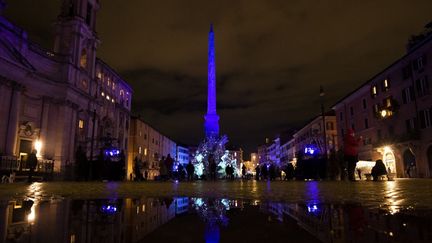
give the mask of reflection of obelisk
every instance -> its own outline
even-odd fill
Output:
[[[213,137],[219,137],[219,117],[216,112],[216,75],[215,58],[214,37],[213,26],[211,25],[210,27],[208,43],[208,93],[207,114],[204,116],[205,120],[205,132],[206,138]]]

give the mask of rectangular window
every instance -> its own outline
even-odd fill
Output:
[[[354,111],[353,107],[350,107],[350,113],[352,117],[354,115]]]
[[[382,91],[384,92],[389,90],[389,81],[390,80],[386,79],[382,82]]]
[[[407,132],[409,132],[413,130],[414,128],[414,119],[409,119],[405,121],[406,125]]]
[[[402,96],[403,104],[407,104],[412,101],[414,100],[414,90],[412,86],[408,87],[402,90]]]
[[[78,123],[78,125],[79,129],[83,129],[84,127],[84,120],[80,119]]]
[[[340,112],[340,120],[343,121],[343,114],[344,113]]]
[[[377,86],[375,85],[373,85],[371,89],[371,95],[372,97],[376,97],[378,93],[377,92]]]
[[[374,117],[378,117],[379,113],[378,115],[379,111],[379,105],[378,104],[374,104],[373,109],[373,113]]]
[[[92,21],[92,6],[89,2],[87,5],[86,19],[86,23],[89,27],[91,25]]]
[[[425,128],[431,127],[431,115],[430,110],[422,110],[420,111],[419,112],[420,124],[420,128],[424,129]]]
[[[429,85],[428,78],[429,77],[425,76],[423,78],[416,80],[416,85],[418,96],[421,97],[427,94],[429,94]]]
[[[410,77],[411,77],[412,73],[412,70],[410,65],[408,65],[402,69],[402,76],[404,80]]]
[[[363,109],[366,109],[367,107],[366,99],[363,99],[362,104],[363,102]]]
[[[383,100],[383,103],[384,107],[388,108],[392,107],[392,98],[391,96],[386,98]]]
[[[369,128],[368,124],[368,120],[367,117],[364,121],[365,129],[368,129]]]
[[[138,153],[141,154],[142,154],[142,147],[140,145],[138,148]]]

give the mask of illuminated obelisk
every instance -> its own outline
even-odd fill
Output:
[[[210,28],[208,40],[208,93],[207,110],[207,114],[204,116],[205,120],[205,132],[206,138],[213,137],[219,137],[219,117],[216,112],[216,72],[215,57],[214,34],[213,29],[213,25],[211,25]]]

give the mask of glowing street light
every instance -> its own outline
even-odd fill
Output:
[[[41,157],[41,155],[42,143],[39,139],[35,141],[34,144],[34,149],[36,150],[37,154],[36,153],[37,157]]]

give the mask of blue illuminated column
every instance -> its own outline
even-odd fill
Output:
[[[207,114],[204,116],[205,120],[205,131],[206,137],[215,137],[219,136],[219,117],[216,112],[216,77],[215,56],[214,37],[213,26],[211,25],[210,27],[208,43],[208,93],[207,110]]]

